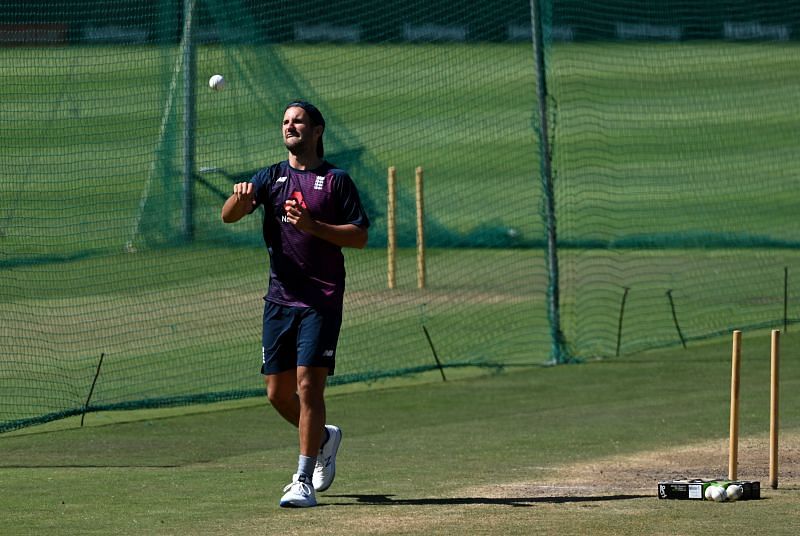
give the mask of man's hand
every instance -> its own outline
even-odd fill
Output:
[[[288,221],[299,230],[313,233],[312,229],[313,229],[316,223],[311,217],[309,212],[295,199],[287,199],[284,204],[284,208]]]
[[[334,225],[314,220],[308,210],[294,199],[287,199],[284,203],[284,210],[288,221],[296,228],[340,247],[351,247],[360,249],[365,247],[368,238],[367,229],[359,227],[353,224]]]
[[[253,183],[248,182],[234,183],[233,193],[236,197],[236,203],[244,203],[249,208],[255,204]]]
[[[252,183],[248,182],[234,183],[233,193],[226,201],[222,209],[222,220],[226,223],[231,223],[237,221],[251,212],[256,204],[255,191]]]

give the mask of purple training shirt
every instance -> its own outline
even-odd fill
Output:
[[[345,286],[344,258],[340,247],[297,229],[287,220],[284,211],[284,203],[289,199],[295,199],[306,208],[315,220],[334,225],[353,224],[366,229],[371,223],[362,207],[357,189],[349,175],[326,161],[317,169],[305,171],[292,168],[286,160],[258,172],[250,181],[254,185],[256,204],[264,206],[263,236],[270,256],[269,288],[265,300],[284,305],[341,311]]]

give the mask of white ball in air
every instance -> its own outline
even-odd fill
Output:
[[[224,89],[226,82],[223,76],[218,74],[214,74],[216,75],[211,76],[209,80],[209,87],[216,91],[220,91]]]

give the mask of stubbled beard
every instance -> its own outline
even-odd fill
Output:
[[[292,138],[288,139],[284,139],[284,144],[287,150],[291,153],[297,156],[304,153],[307,148],[307,142],[303,140],[299,140],[298,138]]]

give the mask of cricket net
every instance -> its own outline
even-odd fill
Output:
[[[800,9],[767,2],[491,1],[474,2],[344,0],[334,9],[319,0],[294,2],[292,9],[267,0],[155,0],[139,3],[12,0],[0,15],[0,66],[6,74],[0,197],[0,432],[90,411],[206,402],[261,394],[260,363],[261,297],[266,289],[268,261],[260,236],[260,214],[231,225],[222,224],[219,211],[233,184],[285,157],[278,130],[285,103],[300,97],[314,102],[326,116],[326,157],[352,174],[373,224],[367,249],[347,252],[348,288],[334,384],[408,375],[437,368],[434,351],[444,367],[503,367],[628,354],[657,346],[688,344],[739,327],[790,326],[799,316],[788,279],[798,263],[798,119]],[[387,288],[387,168],[397,169],[395,288]],[[419,289],[415,168],[424,169],[425,286]],[[548,190],[539,157],[544,135],[549,142],[553,188]],[[225,91],[211,91],[206,82],[213,73],[226,76]],[[541,28],[543,69],[537,72],[534,29]],[[557,231],[555,275],[546,246]],[[544,101],[537,99],[537,79],[548,83]],[[555,219],[547,219],[547,199],[554,201]]]

